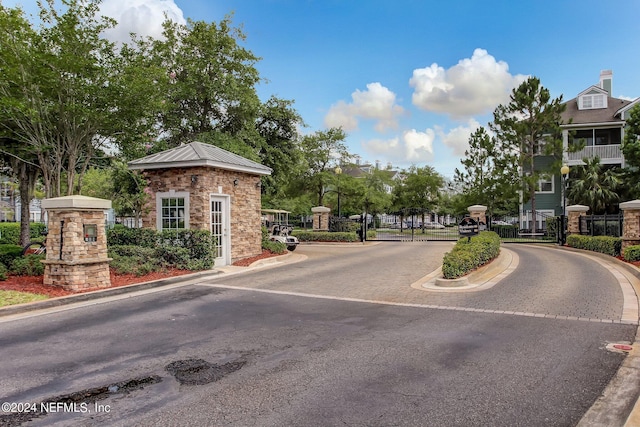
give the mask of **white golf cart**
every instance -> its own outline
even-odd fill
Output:
[[[288,224],[288,219],[289,211],[272,209],[261,209],[262,217],[262,224],[268,229],[270,234],[269,239],[272,241],[276,241],[284,243],[289,251],[294,251],[299,243],[298,239],[295,237],[290,235],[294,227]]]

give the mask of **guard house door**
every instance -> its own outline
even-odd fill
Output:
[[[212,235],[215,240],[215,266],[223,266],[230,264],[230,244],[229,221],[229,201],[227,196],[211,196],[211,231]]]

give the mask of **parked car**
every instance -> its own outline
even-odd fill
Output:
[[[445,226],[437,222],[425,222],[423,226],[423,228],[430,229],[444,229],[445,227]]]

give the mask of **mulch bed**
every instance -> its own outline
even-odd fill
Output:
[[[56,287],[43,284],[43,276],[9,276],[6,281],[0,281],[0,290],[10,290],[45,295],[51,298],[71,295],[99,290],[98,288],[79,290],[81,291],[71,291]],[[163,271],[155,272],[140,276],[133,274],[117,274],[112,271],[110,272],[111,288],[123,286],[172,277],[193,273],[194,271],[173,269],[164,269]],[[263,250],[262,254],[257,256],[243,259],[232,264],[235,266],[248,266],[252,263],[259,260],[280,255],[271,252],[267,250]]]
[[[277,254],[265,249],[263,249],[262,254],[252,257],[242,259],[237,261],[232,264],[234,266],[244,266],[244,267],[248,266],[254,262],[259,261],[259,260],[272,257],[281,255],[283,254]]]
[[[71,291],[65,290],[59,287],[43,285],[43,276],[10,276],[6,281],[0,281],[0,290],[11,290],[46,295],[51,298],[76,294],[98,290],[98,288],[86,289],[79,291]],[[173,269],[166,269],[159,272],[154,272],[140,276],[133,274],[116,274],[112,270],[110,274],[111,284],[111,288],[177,276],[193,273],[194,271]]]

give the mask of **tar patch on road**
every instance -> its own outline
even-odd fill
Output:
[[[201,359],[187,359],[173,362],[166,366],[167,372],[174,376],[181,385],[202,385],[217,381],[230,374],[242,368],[246,362],[243,360],[230,362],[220,365],[211,363]]]
[[[43,417],[48,414],[47,408],[53,408],[59,411],[76,412],[83,412],[84,405],[102,400],[116,394],[127,394],[133,391],[141,389],[148,385],[154,384],[162,381],[161,377],[155,375],[150,377],[136,378],[98,387],[83,390],[46,399],[39,403],[28,407],[27,412],[17,412],[4,415],[0,415],[0,427],[9,427],[18,426],[35,419]]]

